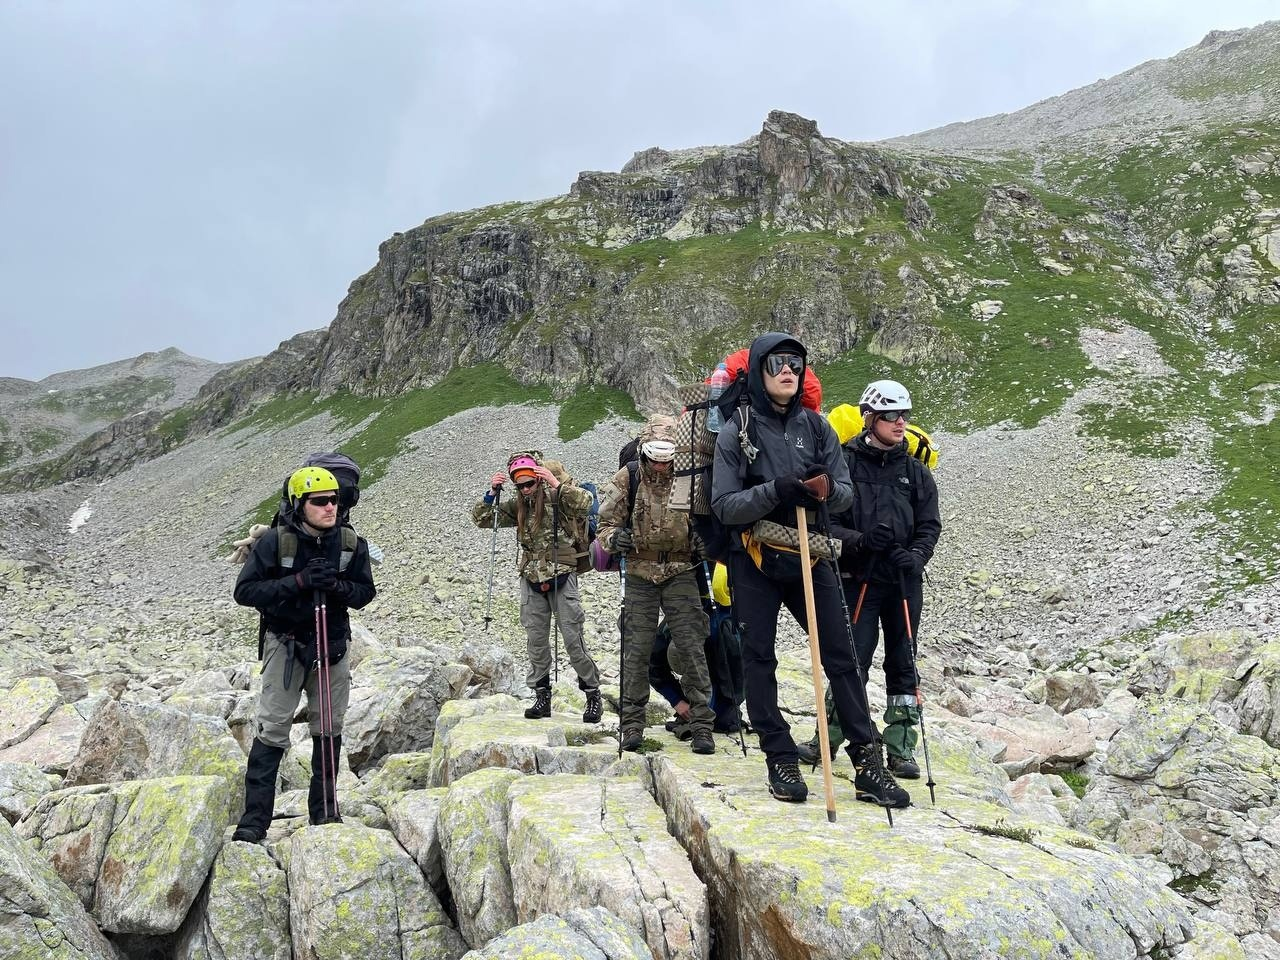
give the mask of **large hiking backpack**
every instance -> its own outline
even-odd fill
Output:
[[[596,485],[590,481],[576,482],[569,476],[562,463],[552,459],[542,460],[542,465],[552,472],[562,485],[575,486],[588,492],[592,499],[588,514],[584,517],[572,517],[560,514],[557,504],[553,504],[554,520],[571,544],[577,573],[584,573],[592,570],[592,548],[597,534],[599,518],[599,493]]]

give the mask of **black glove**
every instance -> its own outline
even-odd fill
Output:
[[[881,523],[862,536],[862,546],[873,551],[883,551],[893,544],[895,539],[893,530],[886,524]]]
[[[774,481],[775,491],[779,498],[780,504],[784,506],[813,506],[815,502],[804,485],[802,475],[777,477]]]
[[[326,558],[313,558],[304,569],[294,574],[295,581],[299,588],[305,590],[320,590],[325,591],[332,590],[337,582],[337,573],[333,566]]]
[[[919,576],[925,564],[924,557],[918,552],[900,547],[895,547],[889,555],[890,560],[905,576]]]
[[[842,545],[842,555],[850,555],[860,549],[864,538],[860,532],[847,530],[839,537]]]
[[[620,554],[628,552],[634,548],[634,542],[632,531],[626,527],[617,529],[612,540],[612,552]]]

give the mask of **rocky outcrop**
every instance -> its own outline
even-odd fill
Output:
[[[511,929],[481,949],[468,952],[462,960],[506,960],[513,957],[553,957],[557,960],[651,960],[652,954],[644,941],[633,928],[603,907],[573,909],[563,915],[544,915]]]

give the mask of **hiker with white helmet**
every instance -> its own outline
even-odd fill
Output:
[[[586,699],[583,723],[598,723],[603,715],[598,669],[583,641],[584,613],[578,593],[577,572],[582,559],[574,545],[570,525],[585,521],[595,500],[590,492],[575,484],[557,461],[544,459],[541,451],[520,451],[509,458],[506,469],[496,472],[490,479],[490,489],[472,509],[472,520],[480,528],[490,528],[496,519],[498,527],[514,527],[522,550],[518,565],[521,581],[520,621],[525,630],[529,664],[525,680],[536,696],[532,705],[524,711],[526,718],[537,719],[550,717],[553,658],[551,632],[553,626],[564,636],[565,648]],[[515,486],[515,495],[505,499],[501,494],[508,480]]]
[[[882,738],[889,768],[898,778],[919,779],[921,770],[914,756],[920,712],[916,697],[917,682],[914,644],[923,602],[922,571],[932,556],[941,532],[937,487],[929,469],[919,459],[908,455],[905,433],[912,408],[911,394],[900,382],[886,379],[869,383],[859,402],[864,428],[842,447],[854,490],[853,506],[833,519],[832,535],[842,540],[841,575],[851,613],[853,636],[862,670],[869,671],[882,628],[885,637],[884,666],[887,699]],[[817,759],[817,738],[800,747],[802,760]],[[839,741],[833,736],[832,750]]]
[[[348,610],[364,608],[376,596],[367,542],[338,522],[340,486],[332,472],[315,466],[296,470],[287,482],[289,514],[256,541],[235,584],[235,602],[258,609],[262,616],[262,691],[259,697],[245,779],[245,809],[232,840],[261,842],[272,818],[277,770],[290,744],[290,733],[302,692],[306,691],[313,750],[308,809],[311,824],[340,822],[336,793],[343,722],[349,695],[349,665],[346,655],[350,632]]]
[[[687,513],[670,507],[676,449],[674,418],[661,416],[650,419],[639,436],[638,459],[616,471],[600,514],[599,540],[608,551],[625,557],[625,598],[623,612],[623,659],[620,722],[621,750],[636,751],[642,745],[649,691],[649,662],[660,615],[664,617],[672,639],[668,658],[680,677],[680,685],[688,705],[692,752],[704,755],[716,752],[712,729],[716,717],[709,704],[711,684],[705,652],[708,624],[695,574]]]

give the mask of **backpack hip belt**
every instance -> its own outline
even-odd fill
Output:
[[[789,552],[798,552],[800,547],[799,533],[797,528],[762,519],[755,522],[749,532],[750,537],[756,541]],[[812,556],[821,559],[829,558],[834,560],[840,557],[843,544],[837,539],[827,537],[816,531],[811,529],[808,536],[809,550]]]
[[[688,562],[688,552],[661,550],[637,550],[627,552],[628,559],[635,559],[664,564],[672,562]]]

